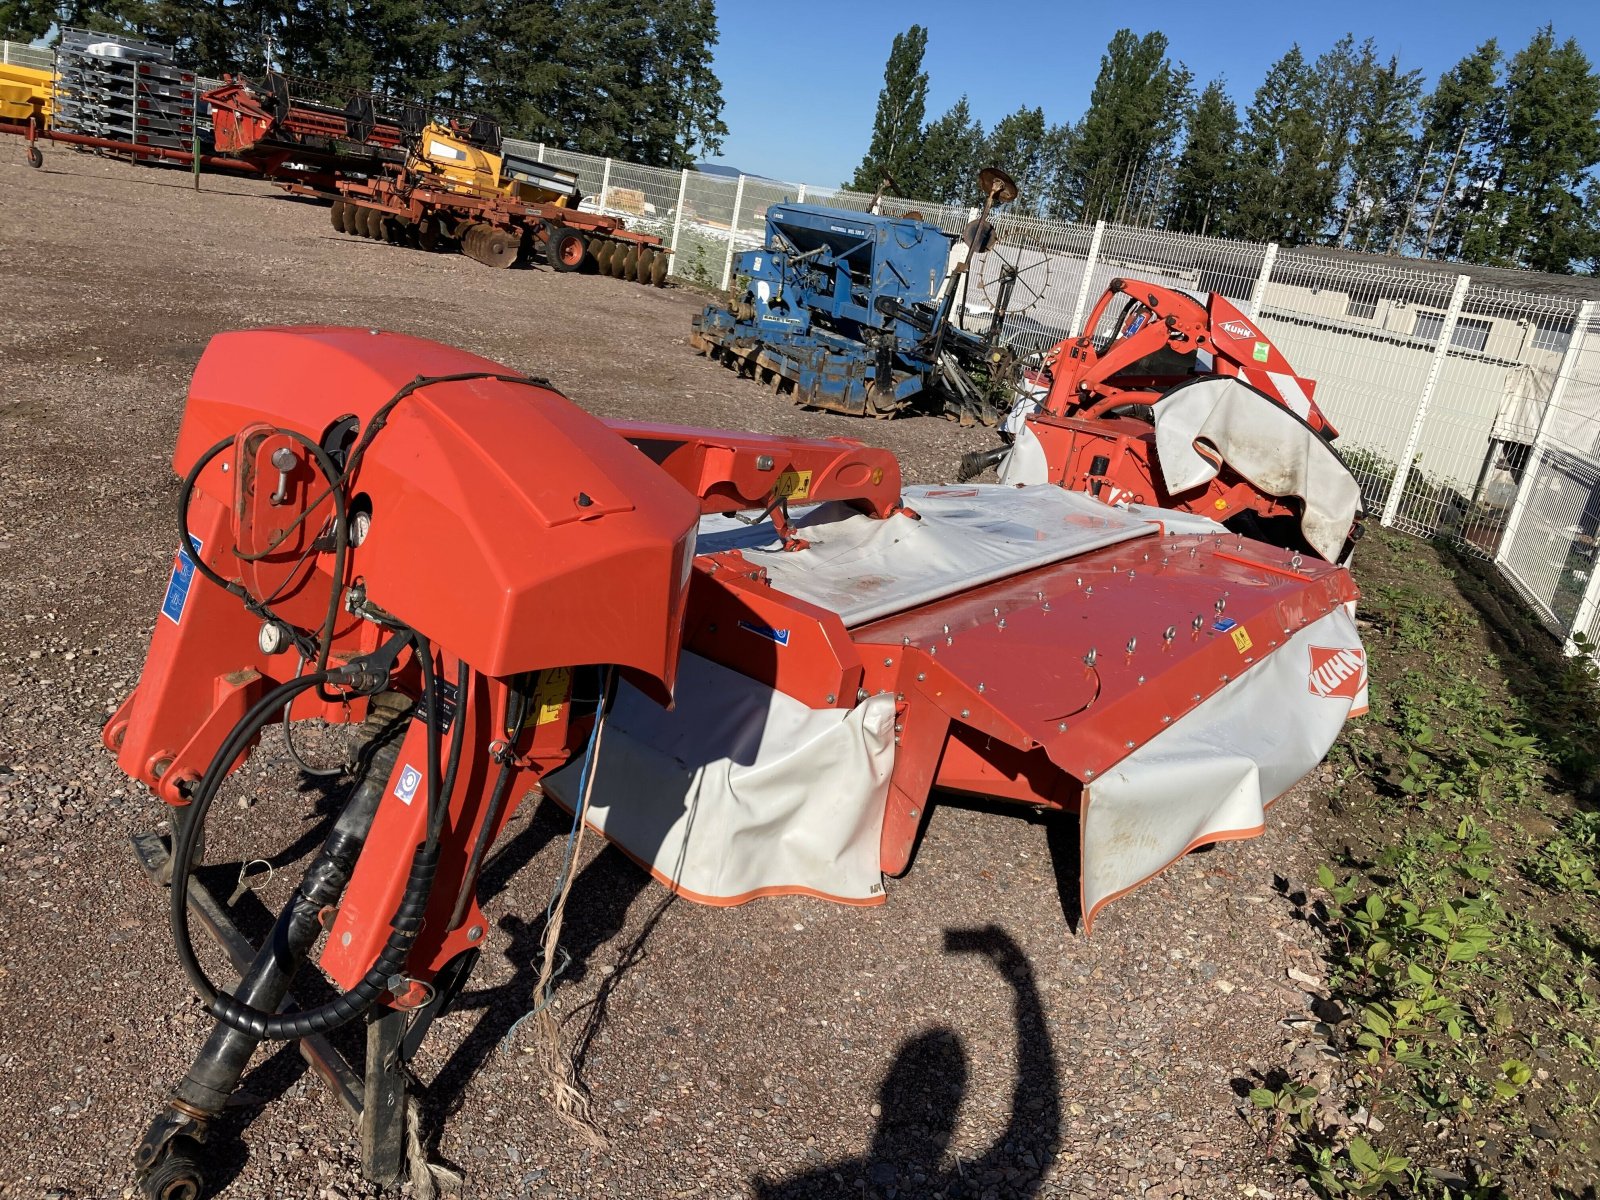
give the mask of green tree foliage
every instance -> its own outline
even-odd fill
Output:
[[[1546,25],[1509,63],[1506,70],[1502,151],[1496,190],[1485,207],[1488,220],[1479,220],[1469,233],[1463,250],[1474,260],[1548,271],[1570,271],[1574,263],[1593,259],[1600,250],[1600,225],[1596,224],[1595,185],[1590,170],[1600,163],[1600,78],[1574,39],[1558,44],[1553,29]]]
[[[1422,146],[1423,168],[1420,193],[1427,211],[1425,228],[1419,211],[1418,225],[1423,229],[1416,243],[1425,256],[1459,258],[1464,237],[1482,210],[1489,189],[1471,183],[1494,177],[1504,113],[1499,78],[1502,59],[1496,40],[1490,39],[1441,75],[1432,93],[1423,101],[1419,134]]]
[[[869,147],[852,178],[841,186],[857,191],[874,193],[885,178],[894,180],[894,193],[904,196],[919,196],[923,178],[922,134],[929,80],[922,63],[927,41],[927,28],[914,24],[904,33],[895,35],[885,68],[884,85],[879,95]]]
[[[1115,32],[1101,61],[1087,112],[1062,141],[1051,198],[1051,211],[1081,220],[1109,219],[1132,220],[1151,207],[1170,178],[1172,152],[1188,104],[1192,75],[1168,59],[1166,35],[1154,31],[1141,37],[1126,28]]]
[[[970,204],[976,201],[976,174],[985,163],[986,139],[982,125],[972,116],[967,98],[964,94],[949,110],[927,126],[922,136],[922,148],[924,189],[919,197],[945,204]]]
[[[1388,249],[1399,237],[1401,224],[1408,219],[1409,184],[1417,170],[1414,134],[1422,85],[1421,71],[1402,71],[1396,57],[1380,64],[1367,46],[1362,57],[1355,95],[1355,112],[1348,163],[1348,182],[1344,194],[1342,224],[1337,243],[1364,251]]]
[[[718,34],[712,0],[326,0],[0,0],[0,30],[9,36],[39,37],[53,25],[105,29],[166,42],[204,75],[239,73],[258,79],[270,62],[293,76],[383,93],[402,100],[420,99],[495,117],[507,133],[590,153],[615,155],[651,165],[676,168],[718,151],[726,134],[721,89],[710,62]]]
[[[991,131],[984,148],[984,160],[1006,171],[1017,183],[1019,192],[1012,210],[1022,213],[1039,213],[1044,205],[1054,163],[1054,139],[1057,135],[1047,128],[1042,108],[1025,106],[999,120]]]
[[[1167,200],[1167,225],[1180,231],[1201,234],[1226,234],[1231,227],[1239,193],[1241,123],[1235,103],[1227,96],[1222,80],[1214,80],[1201,91],[1185,113],[1183,149],[1174,167],[1171,190]]]
[[[1298,206],[1310,194],[1308,175],[1315,176],[1315,163],[1308,150],[1321,137],[1316,114],[1305,107],[1311,90],[1311,69],[1297,44],[1271,66],[1248,108],[1241,179],[1241,201],[1234,224],[1236,233],[1263,241],[1283,237]]]

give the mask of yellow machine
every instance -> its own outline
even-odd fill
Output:
[[[0,121],[15,122],[27,122],[38,116],[47,122],[51,114],[51,102],[53,79],[50,71],[9,64],[0,64]]]
[[[475,197],[503,196],[523,203],[536,203],[575,208],[581,198],[576,174],[517,155],[491,152],[466,140],[449,127],[436,122],[426,126],[418,136],[407,166],[413,173],[428,180],[433,186]]]

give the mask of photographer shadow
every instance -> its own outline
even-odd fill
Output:
[[[999,1200],[1028,1200],[1041,1192],[1044,1174],[1059,1149],[1061,1138],[1059,1083],[1055,1054],[1029,960],[1009,935],[994,925],[978,930],[946,930],[945,952],[985,956],[1012,990],[1017,1066],[1007,1126],[981,1155],[952,1157],[949,1153],[968,1083],[968,1059],[961,1037],[947,1026],[925,1031],[903,1042],[879,1090],[879,1118],[866,1155],[825,1165],[783,1180],[753,1179],[752,1188],[758,1200],[818,1200],[850,1193],[878,1197],[995,1197]]]

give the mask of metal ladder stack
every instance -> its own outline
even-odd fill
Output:
[[[137,146],[187,150],[191,148],[198,128],[199,90],[195,73],[174,63],[172,48],[120,35],[64,28],[56,60],[55,128]]]

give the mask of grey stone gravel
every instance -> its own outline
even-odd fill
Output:
[[[1264,1197],[1290,1194],[1238,1110],[1248,1063],[1281,1061],[1285,1017],[1306,1015],[1305,995],[1284,971],[1315,966],[1308,934],[1271,886],[1275,872],[1308,878],[1306,801],[1293,793],[1276,806],[1265,837],[1195,856],[1107,910],[1091,940],[1064,918],[1049,823],[971,806],[937,805],[915,867],[874,910],[782,897],[723,912],[672,902],[616,852],[590,845],[573,893],[566,942],[575,959],[557,994],[611,1146],[591,1153],[549,1112],[523,1036],[501,1052],[498,1042],[528,1004],[532,926],[560,857],[560,820],[524,809],[491,871],[493,935],[464,1009],[440,1021],[417,1063],[440,1159],[463,1170],[477,1197]],[[457,256],[426,255],[333,235],[325,215],[257,183],[211,179],[197,196],[180,173],[134,168],[51,149],[45,172],[23,167],[16,139],[0,139],[0,268],[9,307],[0,331],[0,1073],[0,1197],[126,1197],[130,1145],[207,1030],[170,951],[163,898],[136,870],[126,838],[161,819],[160,807],[118,772],[97,738],[102,721],[136,680],[174,545],[170,456],[188,374],[210,333],[268,321],[370,324],[428,334],[550,377],[575,400],[603,414],[869,439],[896,449],[912,479],[936,480],[989,435],[933,420],[861,424],[791,408],[686,349],[695,295],[538,271],[493,272]],[[228,1196],[354,1200],[374,1193],[359,1181],[351,1129],[291,1051],[262,1056],[246,1080],[244,1148],[231,1159]],[[212,857],[262,853],[291,842],[314,808],[271,739],[233,785],[253,807],[219,816]],[[944,950],[946,932],[995,926],[1016,946],[1027,969]],[[260,889],[265,904],[282,902],[294,874],[286,869]]]

